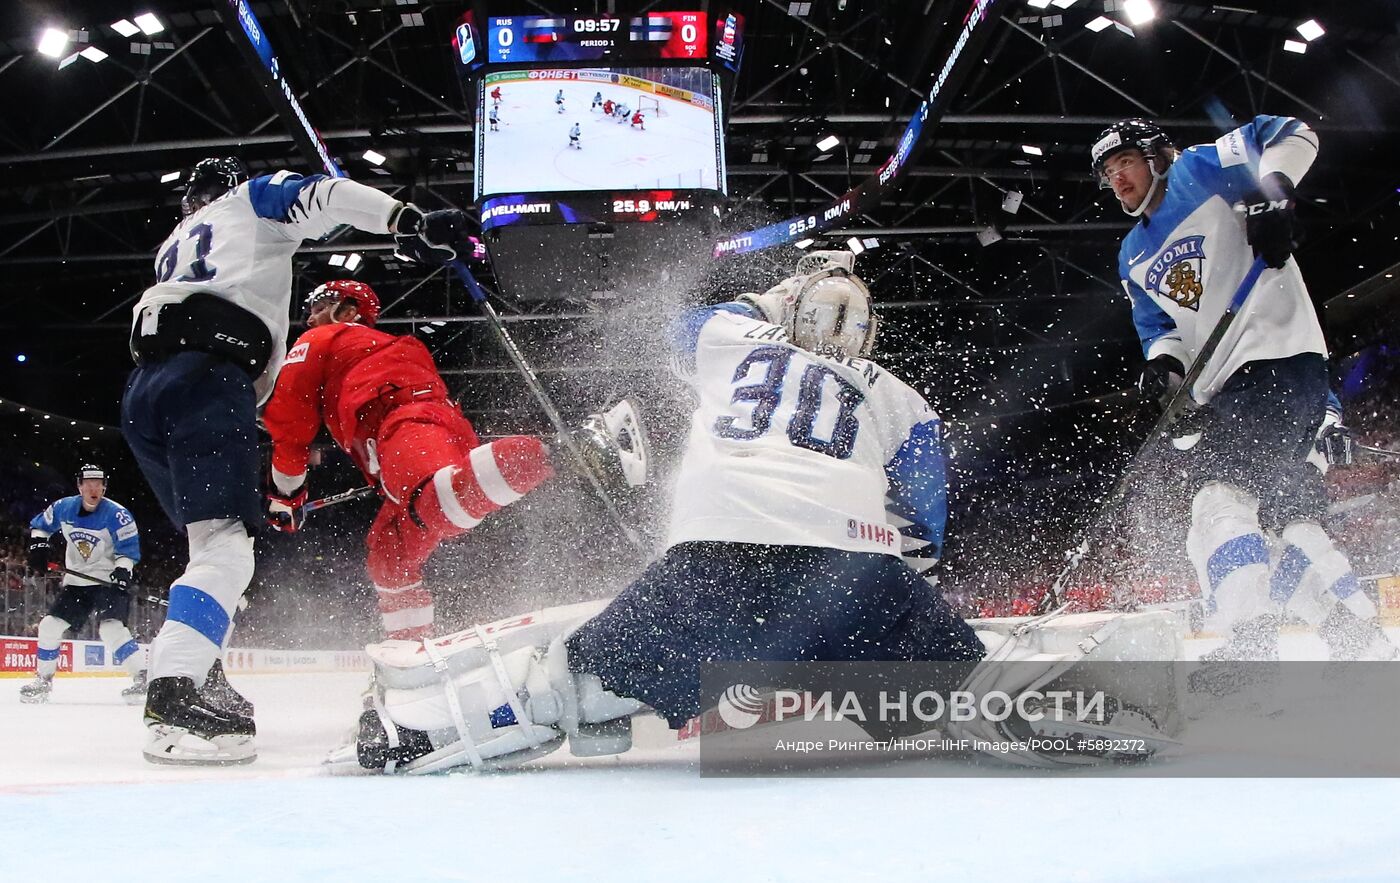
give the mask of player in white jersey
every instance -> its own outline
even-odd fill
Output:
[[[544,647],[503,648],[492,663],[452,678],[449,702],[437,682],[387,689],[360,721],[360,765],[382,769],[444,751],[443,765],[509,762],[551,750],[567,735],[576,754],[624,751],[628,740],[610,725],[648,706],[678,728],[718,696],[701,696],[700,667],[711,660],[980,660],[986,651],[980,639],[901,553],[905,538],[920,568],[936,560],[947,514],[940,420],[918,393],[868,359],[877,332],[868,292],[853,274],[847,252],[842,263],[826,259],[766,293],[688,312],[672,337],[678,373],[698,396],[675,489],[667,551],[599,613]],[[409,654],[447,653],[429,639]]]
[[[133,569],[141,557],[137,525],[128,508],[106,497],[107,473],[97,465],[85,464],[79,470],[75,479],[79,493],[53,502],[30,522],[29,567],[41,574],[47,570],[52,547],[51,538],[58,534],[66,541],[63,588],[38,627],[36,679],[21,688],[21,701],[32,703],[48,701],[53,677],[58,667],[62,634],[97,614],[99,635],[114,663],[122,666],[133,676],[133,684],[121,692],[124,700],[134,704],[145,701],[147,685],[145,659],[125,622],[129,613]]]
[[[460,212],[424,212],[354,181],[284,171],[247,180],[237,159],[207,159],[193,167],[182,202],[183,218],[156,254],[156,281],[135,306],[130,348],[138,366],[129,379],[122,403],[123,434],[166,513],[189,537],[189,565],[172,586],[166,622],[153,642],[145,718],[151,734],[144,756],[163,763],[238,763],[254,759],[252,716],[216,707],[198,691],[231,632],[233,613],[254,572],[252,531],[262,522],[255,408],[269,395],[287,350],[293,256],[303,240],[318,238],[347,223],[366,232],[395,235],[400,254],[427,263],[441,263],[456,255],[446,244],[460,242],[465,218]]]
[[[1276,659],[1280,604],[1269,595],[1269,554],[1258,516],[1261,506],[1286,525],[1305,516],[1306,505],[1299,491],[1325,406],[1327,383],[1323,334],[1291,250],[1295,247],[1294,191],[1317,155],[1317,137],[1306,124],[1288,117],[1260,116],[1211,143],[1177,151],[1159,127],[1140,119],[1127,120],[1108,128],[1093,146],[1090,160],[1103,188],[1111,188],[1126,213],[1140,219],[1121,244],[1119,270],[1147,361],[1139,385],[1145,395],[1159,399],[1184,376],[1257,256],[1267,265],[1241,311],[1190,392],[1195,402],[1206,407],[1202,438],[1192,451],[1194,495],[1187,545],[1214,623],[1231,637],[1212,659]]]

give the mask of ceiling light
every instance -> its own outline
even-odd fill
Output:
[[[1158,15],[1150,0],[1124,0],[1121,9],[1131,25],[1141,25],[1153,20]]]
[[[140,32],[140,28],[129,20],[123,19],[111,24],[110,27],[121,36],[127,38],[131,37]]]
[[[879,247],[880,243],[879,239],[876,237],[871,237],[862,240],[866,250],[871,250]]]
[[[1078,0],[1053,0],[1053,5],[1059,8],[1069,8]]]
[[[1039,9],[1046,9],[1050,4],[1051,0],[1027,0],[1028,6]]]
[[[827,135],[816,143],[817,148],[823,152],[829,152],[841,143],[839,137],[834,135]]]
[[[148,36],[162,32],[165,28],[163,24],[151,13],[144,13],[134,18],[134,22],[140,29],[142,33]]]
[[[330,266],[337,267],[345,266],[346,260],[346,256],[342,254],[332,254],[328,262]]]
[[[75,52],[64,58],[58,63],[58,68],[60,71],[78,60],[80,56],[80,53]]]
[[[363,261],[361,254],[357,253],[352,253],[346,257],[344,265],[345,269],[353,273],[360,267]]]
[[[807,239],[800,240],[793,244],[799,249],[804,249],[808,248],[814,244],[814,240],[809,238]]]
[[[179,171],[173,171],[162,175],[160,178],[160,183],[169,183],[177,181],[180,179],[182,173]]]
[[[979,243],[984,247],[990,246],[996,242],[1001,241],[1003,237],[997,229],[993,226],[988,226],[976,232],[976,237]]]
[[[108,57],[109,54],[94,46],[88,46],[79,53],[81,56],[94,63],[100,62]]]
[[[384,155],[377,152],[372,149],[367,149],[363,154],[363,159],[376,166],[382,165],[386,159]]]
[[[866,249],[860,238],[853,236],[848,239],[846,243],[850,251],[855,255],[861,254]]]
[[[1289,39],[1284,39],[1283,48],[1286,51],[1298,54],[1304,54],[1307,49],[1307,43]]]
[[[1023,144],[1021,147],[1022,151],[1026,154],[1034,156],[1043,156],[1044,154],[1043,149],[1035,145]]]
[[[1101,31],[1113,24],[1111,20],[1101,15],[1084,24],[1086,28],[1096,33]]]
[[[40,36],[37,46],[38,52],[44,55],[54,58],[61,57],[69,39],[66,31],[54,28],[46,28]]]
[[[1325,31],[1315,19],[1311,19],[1297,26],[1296,30],[1306,40],[1310,42],[1315,40],[1324,35]]]

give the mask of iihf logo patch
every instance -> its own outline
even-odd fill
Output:
[[[1199,311],[1199,301],[1203,293],[1204,236],[1196,235],[1183,238],[1167,245],[1146,269],[1146,288],[1188,309]]]

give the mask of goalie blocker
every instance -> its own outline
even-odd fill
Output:
[[[360,719],[354,743],[332,753],[326,763],[387,772],[430,773],[465,766],[480,770],[506,769],[548,754],[568,743],[572,754],[583,757],[622,753],[631,747],[631,715],[650,710],[639,701],[604,690],[596,674],[570,672],[566,640],[571,633],[606,607],[605,600],[543,610],[424,641],[389,641],[367,648],[374,665],[375,688]],[[1028,691],[1099,689],[1107,694],[1105,714],[1094,721],[1046,718],[1030,729],[1014,718],[997,722],[982,719],[946,725],[949,736],[970,739],[988,755],[1020,765],[1035,767],[1075,766],[1106,761],[1142,760],[1169,746],[1181,727],[1175,681],[1166,675],[1109,682],[1084,662],[1180,659],[1180,635],[1169,613],[1153,611],[1128,614],[1100,613],[970,621],[989,653],[960,687],[980,696],[995,689],[1013,697]],[[1103,753],[1022,750],[1010,746],[1036,736],[1101,738],[1143,744],[1140,750]],[[1165,674],[1168,666],[1142,667]]]

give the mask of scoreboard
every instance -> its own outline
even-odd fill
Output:
[[[601,16],[540,16],[494,17],[487,21],[485,63],[494,64],[601,60],[615,57],[629,60],[666,59],[705,60],[708,49],[708,32],[705,16],[698,12],[654,12],[629,18]]]

